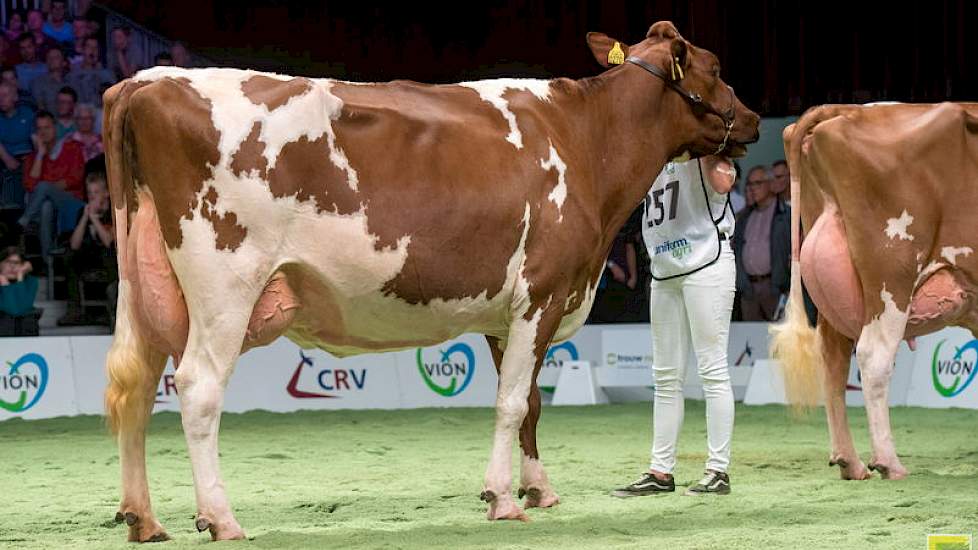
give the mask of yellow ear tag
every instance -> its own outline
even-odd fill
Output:
[[[625,60],[625,56],[624,52],[621,47],[620,43],[616,41],[613,47],[609,52],[608,57],[608,63],[614,65],[619,65],[623,64]]]
[[[673,79],[676,80],[676,74],[678,71],[679,79],[680,81],[685,77],[681,66],[679,62],[679,58],[674,56],[674,62]]]

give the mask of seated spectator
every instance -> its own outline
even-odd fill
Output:
[[[96,118],[96,110],[89,104],[82,103],[77,106],[75,120],[76,131],[69,135],[69,139],[73,140],[81,144],[85,161],[87,162],[103,153],[103,145],[101,136],[94,131]]]
[[[14,86],[8,82],[0,82],[0,159],[2,163],[0,170],[2,177],[0,191],[0,208],[23,208],[24,198],[21,166],[32,149],[31,140],[31,132],[34,125],[34,112],[26,106],[16,105],[17,92]]]
[[[111,36],[112,42],[108,59],[108,67],[114,72],[116,80],[121,80],[130,77],[140,69],[140,65],[142,58],[142,52],[138,46],[131,41],[131,28],[123,26],[112,30]]]
[[[731,207],[735,215],[746,207],[746,200],[743,194],[740,190],[741,167],[737,161],[733,161],[735,172],[735,181],[728,194]]]
[[[79,66],[83,60],[84,52],[84,47],[86,39],[92,36],[90,32],[90,25],[88,20],[81,18],[75,18],[72,23],[74,40],[71,46],[71,52],[68,61],[69,66],[73,69]]]
[[[64,86],[57,92],[56,103],[56,139],[60,140],[76,131],[75,124],[75,113],[78,95],[70,86]]]
[[[639,278],[638,257],[636,244],[641,244],[641,236],[642,206],[640,205],[632,214],[615,239],[606,262],[606,268],[599,283],[595,299],[589,319],[593,323],[617,323],[636,322],[641,318],[645,294],[645,288],[638,288]]]
[[[14,11],[9,14],[6,29],[4,29],[4,34],[10,43],[16,46],[16,42],[20,36],[27,30],[24,24],[24,15],[18,11]]]
[[[183,43],[178,41],[171,44],[170,53],[172,64],[175,66],[187,68],[192,67],[192,61],[189,52]]]
[[[20,88],[29,92],[34,79],[48,72],[47,66],[43,63],[39,62],[37,56],[37,48],[35,44],[33,36],[29,33],[24,33],[17,41],[20,53],[21,62],[15,66],[18,83]]]
[[[0,69],[0,82],[8,83],[17,90],[17,105],[29,108],[32,112],[36,110],[36,105],[30,92],[20,89],[15,70],[13,67],[9,68]]]
[[[26,158],[24,164],[24,187],[29,195],[24,213],[18,221],[21,227],[26,229],[29,224],[37,224],[40,238],[42,256],[47,257],[56,237],[56,216],[59,209],[69,207],[82,201],[83,197],[84,158],[80,144],[71,140],[57,141],[54,116],[50,112],[42,111],[35,116],[36,133],[32,137],[36,151]]]
[[[71,45],[74,40],[74,33],[73,26],[66,21],[67,9],[66,0],[52,0],[50,12],[48,21],[43,24],[42,31],[45,35],[61,45],[62,47]]]
[[[157,54],[154,58],[154,66],[174,66],[173,60],[170,54],[164,51]]]
[[[113,281],[117,279],[117,269],[112,214],[106,181],[104,173],[92,172],[86,179],[86,189],[89,200],[79,214],[78,221],[70,239],[69,246],[67,278],[68,306],[67,313],[57,321],[59,326],[85,324],[90,323],[81,307],[80,298],[80,288],[85,274],[94,271],[102,272],[103,280]]]
[[[44,59],[48,50],[54,47],[58,47],[58,43],[43,33],[43,29],[45,21],[45,16],[41,11],[36,9],[28,11],[26,23],[27,31],[34,39],[36,54],[38,59]]]
[[[82,60],[81,64],[68,73],[65,81],[78,93],[78,100],[82,103],[88,103],[98,107],[102,107],[102,92],[116,82],[111,71],[102,67],[98,40],[94,38],[87,38],[85,42]]]
[[[752,204],[745,209],[737,219],[733,241],[737,267],[737,290],[740,294],[741,315],[744,321],[777,321],[790,284],[790,208],[771,191],[771,175],[765,166],[756,166],[748,172],[747,185],[748,194]]]
[[[56,110],[56,101],[58,93],[65,85],[65,73],[66,67],[64,55],[61,49],[53,48],[47,51],[46,62],[47,72],[34,79],[31,85],[31,92],[38,109],[52,111]]]
[[[7,247],[0,250],[0,314],[5,314],[12,317],[24,316],[32,311],[38,287],[38,280],[34,277],[29,275],[32,270],[30,262],[24,261],[22,255],[17,247]]]

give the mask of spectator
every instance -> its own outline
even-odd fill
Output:
[[[59,325],[75,325],[88,323],[80,304],[80,287],[85,273],[93,271],[102,271],[106,279],[113,280],[117,278],[116,257],[114,247],[114,232],[112,228],[112,212],[110,206],[108,190],[104,173],[92,172],[86,179],[87,203],[79,213],[78,221],[70,238],[66,277],[67,281],[68,303],[67,313],[57,321]]]
[[[24,25],[24,17],[19,11],[14,11],[8,16],[7,27],[4,31],[6,37],[13,45],[17,41],[21,34],[27,31]]]
[[[37,48],[33,36],[29,33],[24,33],[18,40],[21,62],[15,66],[18,83],[20,88],[29,92],[34,79],[48,72],[47,67],[44,63],[39,62],[37,56]]]
[[[39,111],[35,117],[36,132],[32,137],[36,151],[26,158],[24,164],[24,188],[30,193],[24,213],[17,222],[25,229],[32,223],[38,224],[42,255],[47,257],[56,236],[56,216],[59,209],[72,207],[82,201],[83,191],[84,158],[80,144],[71,140],[56,140],[55,117],[47,111]]]
[[[183,67],[187,68],[193,66],[189,52],[186,47],[182,42],[175,42],[171,45],[170,54],[172,60],[172,64],[179,67]]]
[[[66,21],[67,8],[65,0],[52,0],[49,20],[42,25],[42,32],[51,39],[63,46],[71,45],[74,41],[74,32],[73,25]]]
[[[56,139],[60,140],[76,131],[75,122],[75,113],[78,95],[70,86],[64,86],[58,91],[56,99]]]
[[[0,170],[2,177],[0,191],[0,208],[23,208],[24,198],[21,166],[26,157],[31,151],[31,133],[34,123],[34,113],[27,106],[17,106],[17,90],[10,82],[0,82],[0,159],[2,163]]]
[[[32,96],[39,109],[51,111],[56,110],[56,101],[58,93],[65,85],[65,59],[62,50],[58,48],[53,48],[47,51],[46,60],[47,73],[41,75],[34,79],[31,85]]]
[[[786,161],[782,159],[774,162],[772,166],[773,181],[772,182],[772,192],[776,194],[781,201],[790,206],[790,178],[789,169]]]
[[[102,67],[100,60],[99,44],[96,38],[87,38],[85,42],[82,61],[81,65],[71,71],[66,78],[66,82],[78,93],[78,100],[82,103],[88,103],[98,107],[102,107],[102,92],[115,82],[112,71]]]
[[[641,315],[640,311],[644,296],[644,289],[638,289],[639,275],[636,245],[641,239],[641,218],[643,210],[640,205],[633,213],[613,242],[599,286],[591,314],[591,322],[598,323],[637,322]]]
[[[86,39],[91,36],[89,22],[81,18],[76,18],[72,23],[74,40],[71,45],[72,51],[68,61],[69,66],[73,69],[81,65],[84,55],[84,47]]]
[[[121,80],[130,77],[138,71],[140,67],[139,64],[142,58],[142,53],[138,46],[131,41],[131,30],[127,27],[124,26],[113,29],[111,34],[112,42],[108,63],[109,68],[113,71],[117,80]]]
[[[46,35],[43,31],[45,20],[44,14],[38,10],[29,10],[27,17],[27,32],[33,37],[37,56],[38,59],[44,59],[49,48],[58,47],[58,43]]]
[[[36,110],[36,105],[30,92],[20,88],[15,69],[11,67],[0,70],[0,82],[10,83],[17,91],[17,105],[29,108],[32,112]]]
[[[100,135],[94,131],[96,116],[95,109],[89,104],[83,103],[76,106],[75,117],[75,121],[76,131],[70,135],[70,139],[79,143],[82,147],[84,159],[87,162],[103,153],[103,143]]]
[[[4,314],[14,317],[24,316],[32,311],[35,298],[37,294],[38,282],[36,278],[29,275],[32,270],[30,262],[24,261],[22,255],[17,247],[7,247],[0,250],[0,314]]]
[[[154,66],[173,66],[174,64],[173,60],[170,54],[164,51],[157,54],[154,58]]]
[[[790,282],[790,208],[771,191],[771,175],[765,166],[756,166],[748,172],[747,188],[752,204],[743,211],[737,220],[733,244],[737,262],[737,289],[740,293],[740,305],[743,321],[774,321],[780,316],[781,302],[787,294]]]

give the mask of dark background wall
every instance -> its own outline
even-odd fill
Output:
[[[182,40],[221,63],[300,74],[373,81],[403,78],[428,82],[447,82],[504,75],[535,77],[594,75],[598,70],[583,40],[587,30],[603,31],[631,44],[642,39],[651,23],[668,18],[693,42],[719,55],[724,75],[747,105],[769,116],[796,114],[815,103],[887,100],[929,101],[978,99],[978,3],[943,0],[916,2],[901,7],[895,0],[887,3],[795,1],[722,2],[718,0],[631,2],[620,0],[561,2],[551,0],[471,2],[403,2],[389,7],[366,2],[307,2],[218,0],[208,3],[197,0],[108,0],[102,3],[169,37]]]

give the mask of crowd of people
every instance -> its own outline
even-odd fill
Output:
[[[31,272],[54,276],[46,271],[57,265],[66,281],[67,313],[58,319],[59,326],[111,321],[110,314],[93,319],[81,308],[80,282],[94,271],[103,273],[111,300],[116,272],[111,213],[107,191],[102,138],[102,95],[113,83],[133,75],[145,65],[144,56],[128,27],[113,27],[105,44],[102,24],[85,13],[70,17],[66,0],[54,0],[44,4],[47,10],[11,11],[0,33],[0,240],[6,263],[31,266],[18,277],[0,276],[0,315],[24,315],[24,293],[19,285],[33,285]],[[157,54],[155,64],[190,66],[188,50],[176,42],[170,51]],[[16,294],[17,308],[4,306],[11,303]],[[32,263],[25,261],[29,257],[39,260]]]

